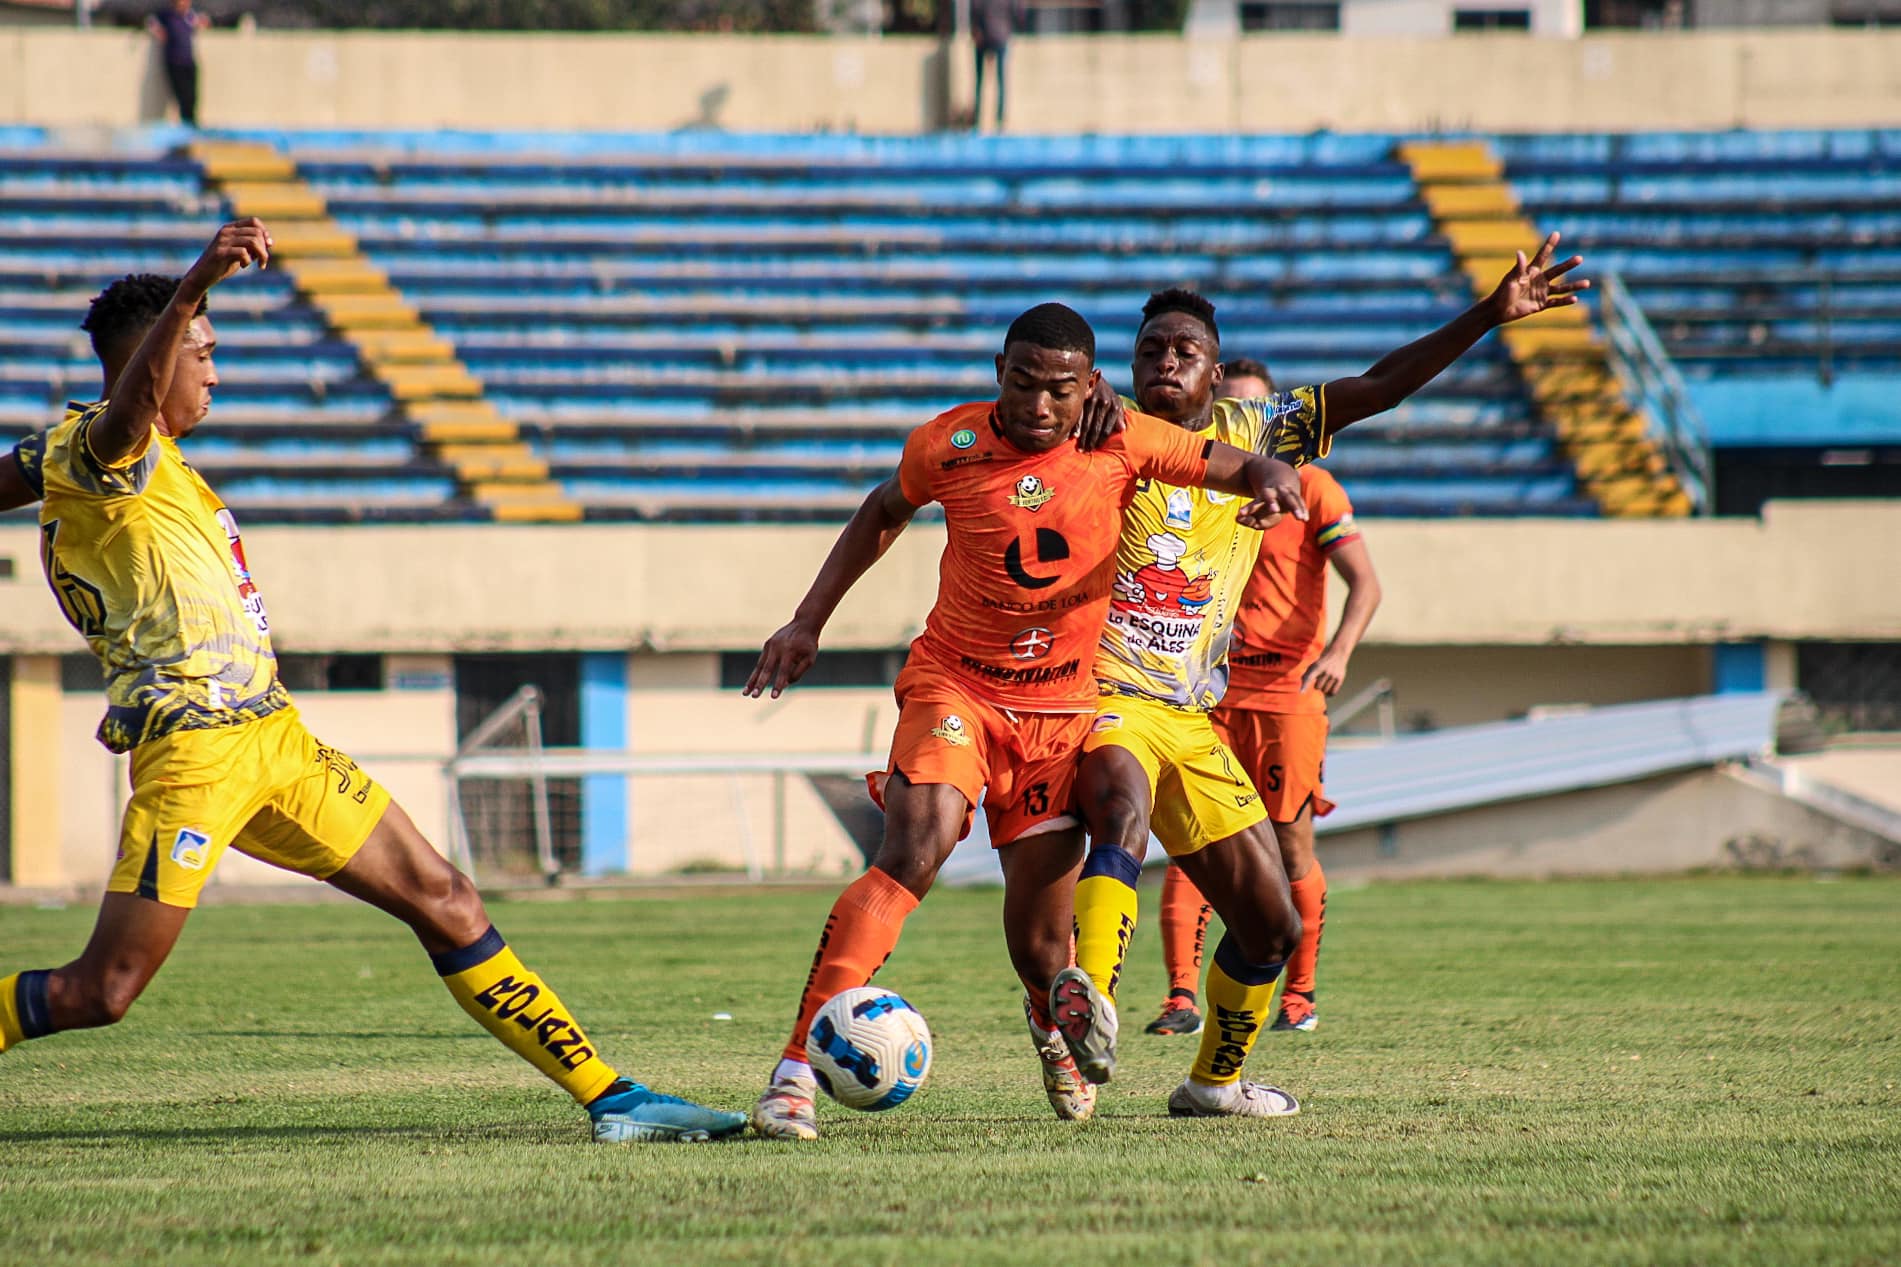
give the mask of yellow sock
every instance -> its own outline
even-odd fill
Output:
[[[600,1057],[593,1044],[552,990],[538,975],[525,968],[493,926],[480,939],[462,949],[431,957],[441,977],[456,1001],[490,1033],[585,1106],[616,1081],[619,1074]]]
[[[1140,864],[1118,845],[1100,845],[1091,850],[1074,893],[1074,911],[1077,965],[1088,974],[1105,996],[1113,1003],[1137,919],[1138,903],[1134,885],[1140,874]]]
[[[1226,1085],[1238,1081],[1254,1043],[1271,1022],[1274,995],[1285,964],[1249,965],[1234,948],[1231,935],[1224,934],[1212,957],[1205,984],[1207,1010],[1199,1051],[1190,1077],[1206,1085]]]
[[[47,969],[12,974],[0,979],[0,1053],[27,1040],[52,1032],[50,1018],[47,1014],[46,985]]]

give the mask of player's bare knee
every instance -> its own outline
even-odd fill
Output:
[[[1259,918],[1238,921],[1228,929],[1237,950],[1250,964],[1270,964],[1284,962],[1291,957],[1299,945],[1302,931],[1301,916],[1289,905],[1283,912],[1263,912]]]
[[[936,849],[929,842],[913,841],[895,841],[887,839],[881,846],[873,862],[876,867],[914,895],[921,898],[931,888],[942,861]]]
[[[1145,855],[1149,831],[1148,817],[1143,807],[1136,800],[1120,790],[1111,790],[1096,798],[1087,816],[1091,839],[1095,845],[1116,844],[1140,862]]]

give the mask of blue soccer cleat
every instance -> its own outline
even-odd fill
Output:
[[[660,1094],[628,1079],[619,1079],[586,1107],[593,1123],[593,1140],[598,1143],[662,1142],[702,1142],[729,1137],[745,1129],[746,1115],[714,1110],[677,1097]]]

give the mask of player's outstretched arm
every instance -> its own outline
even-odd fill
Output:
[[[117,464],[138,448],[160,417],[162,405],[171,388],[178,356],[199,306],[212,287],[249,264],[267,265],[271,240],[263,221],[250,217],[222,226],[208,247],[182,279],[168,305],[108,389],[109,405],[87,433],[94,458],[109,466]]]
[[[919,509],[904,496],[895,475],[872,491],[841,533],[792,620],[769,638],[744,689],[744,695],[756,698],[768,689],[774,699],[806,673],[815,660],[820,633],[841,600],[861,576],[887,551]]]
[[[1491,329],[1546,310],[1576,304],[1580,293],[1592,286],[1588,280],[1564,281],[1564,276],[1583,262],[1579,255],[1553,265],[1552,259],[1561,234],[1552,232],[1529,262],[1522,250],[1494,292],[1439,329],[1383,357],[1360,376],[1329,381],[1324,387],[1324,417],[1329,434],[1357,421],[1391,409],[1443,372]]]
[[[1282,460],[1242,450],[1221,442],[1211,442],[1204,487],[1254,499],[1239,515],[1242,522],[1253,527],[1267,527],[1289,512],[1304,522],[1309,516],[1296,469]]]

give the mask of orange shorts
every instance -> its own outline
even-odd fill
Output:
[[[874,800],[883,808],[883,783],[890,773],[901,773],[913,784],[945,784],[955,787],[972,807],[983,807],[993,846],[1002,846],[1037,832],[1060,829],[1077,823],[1072,794],[1082,746],[1094,714],[1015,713],[984,702],[959,684],[939,679],[911,687],[900,697],[900,713],[887,770],[866,776]],[[971,819],[967,814],[962,835],[968,835]]]
[[[1314,817],[1324,816],[1335,807],[1323,795],[1324,759],[1330,719],[1323,713],[1285,714],[1219,707],[1211,716],[1216,730],[1236,756],[1260,793],[1269,819],[1278,823],[1294,822],[1311,799]]]

